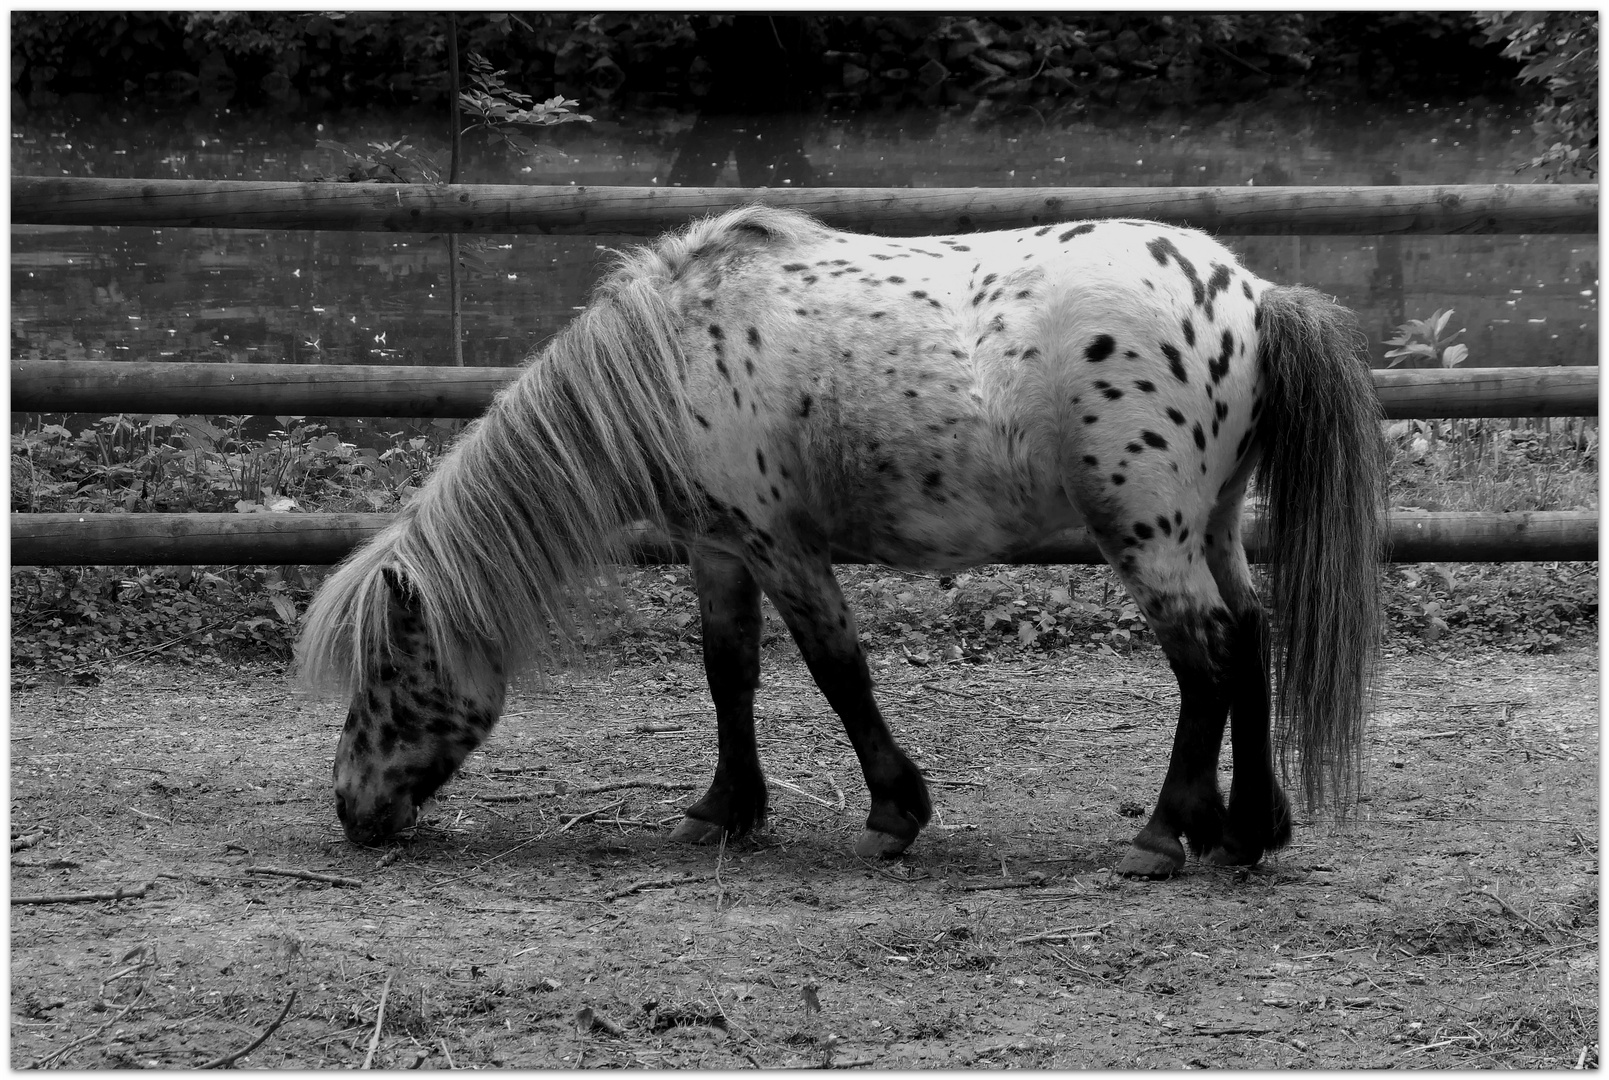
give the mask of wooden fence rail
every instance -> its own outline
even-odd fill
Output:
[[[13,565],[187,564],[327,564],[336,562],[391,520],[385,514],[11,514]],[[1597,514],[1588,510],[1514,513],[1398,513],[1392,516],[1387,558],[1399,562],[1441,561],[1588,560],[1597,558]],[[1009,560],[1013,564],[1089,564],[1103,561],[1085,530],[1067,530],[1054,540]],[[630,547],[635,560],[651,563],[686,561],[680,549],[640,531]],[[1253,561],[1263,561],[1257,520],[1249,521],[1247,546]]]
[[[19,412],[99,412],[349,416],[474,417],[482,413],[496,391],[517,376],[519,369],[332,365],[165,363],[48,360],[11,363],[12,410]],[[1376,387],[1388,418],[1592,416],[1598,413],[1598,367],[1543,367],[1373,371]]]
[[[1373,235],[1403,233],[1597,233],[1598,189],[1593,185],[1211,188],[797,189],[454,186],[14,177],[11,190],[13,224],[506,233],[654,235],[698,217],[754,202],[805,210],[836,227],[901,236],[1049,224],[1085,218],[1142,216],[1234,235]],[[476,416],[517,370],[278,365],[153,364],[13,362],[14,411],[370,416]],[[14,565],[330,563],[383,526],[385,515],[293,514],[12,514]],[[1597,414],[1596,367],[1374,372],[1388,417],[1588,416]],[[1596,512],[1534,512],[1514,514],[1399,514],[1392,522],[1388,557],[1396,561],[1578,560],[1597,557]],[[1012,561],[1020,563],[1091,563],[1100,559],[1088,536],[1075,529]],[[664,543],[639,534],[632,553],[644,561],[680,561],[683,555]],[[1260,558],[1255,521],[1248,541],[1253,559]]]
[[[1088,218],[1139,217],[1192,226],[1225,235],[1372,235],[1414,233],[1597,233],[1599,196],[1597,185],[1415,185],[1370,187],[984,188],[688,188],[214,181],[18,176],[11,183],[12,224],[295,229],[440,233],[656,235],[696,218],[756,202],[808,211],[834,227],[893,236],[910,236],[1051,224]]]

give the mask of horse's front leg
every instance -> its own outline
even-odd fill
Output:
[[[689,560],[700,605],[703,652],[707,681],[716,711],[718,730],[718,760],[713,781],[705,797],[690,807],[672,838],[697,843],[718,841],[723,835],[740,836],[763,824],[767,810],[767,790],[756,744],[753,707],[759,680],[759,646],[762,623],[759,585],[742,561],[722,553],[693,551]]]
[[[861,765],[872,801],[865,829],[854,847],[861,857],[894,856],[908,848],[931,816],[931,802],[920,770],[897,745],[876,704],[870,673],[858,636],[853,615],[847,608],[824,547],[819,553],[773,551],[769,564],[761,568],[764,587],[788,626],[817,685],[840,718]]]

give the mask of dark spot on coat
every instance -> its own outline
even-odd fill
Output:
[[[1092,468],[1098,467],[1099,463],[1098,458],[1093,455],[1085,454],[1082,459],[1085,464]]]
[[[1204,450],[1206,446],[1206,439],[1204,431],[1200,423],[1198,422],[1192,426],[1192,434],[1194,441],[1198,448]]]
[[[1085,358],[1092,362],[1102,362],[1112,355],[1116,348],[1115,340],[1110,334],[1100,334],[1094,338],[1085,351]]]
[[[1154,531],[1151,526],[1143,522],[1136,522],[1132,527],[1135,534],[1142,540],[1148,540],[1154,537]]]
[[[1156,520],[1157,527],[1164,536],[1170,535],[1172,531],[1172,525],[1165,516],[1158,516]]]
[[[695,412],[693,415],[695,420],[703,427],[708,430],[711,427],[710,422],[703,416]]]
[[[810,415],[813,403],[813,397],[809,394],[804,394],[801,399],[798,415],[802,418]]]
[[[1224,330],[1221,341],[1222,350],[1220,354],[1215,360],[1209,361],[1209,373],[1214,384],[1219,382],[1228,371],[1230,360],[1234,352],[1234,337],[1231,331]]]
[[[756,348],[760,347],[760,334],[756,327],[751,326],[747,328],[747,339],[750,346]]]
[[[1058,241],[1065,242],[1075,237],[1086,234],[1092,231],[1095,227],[1095,223],[1084,223],[1073,227],[1058,235]]]
[[[1082,418],[1083,423],[1090,424],[1097,422],[1099,416],[1092,414],[1085,414]]]
[[[1105,397],[1111,400],[1116,400],[1122,398],[1124,393],[1121,389],[1115,387],[1107,386],[1102,391]]]
[[[1191,283],[1195,305],[1201,306],[1205,298],[1205,287],[1193,263],[1181,253],[1171,240],[1165,237],[1157,237],[1147,243],[1147,248],[1159,264],[1165,267],[1171,256]]]
[[[1157,433],[1149,430],[1142,430],[1141,437],[1146,444],[1157,449],[1166,449],[1167,443],[1164,437]]]
[[[1137,380],[1134,384],[1135,388],[1143,392],[1152,393],[1156,391],[1156,385],[1148,380]]]
[[[1143,452],[1144,446],[1140,443],[1138,441],[1127,444],[1126,449],[1130,454],[1138,454]]]
[[[914,389],[908,389],[904,391],[904,396],[913,398],[918,396],[918,391]]]
[[[1232,278],[1232,272],[1228,266],[1214,262],[1212,273],[1207,282],[1207,291],[1205,307],[1209,321],[1213,320],[1213,301],[1218,293],[1227,291]]]
[[[767,471],[763,450],[756,448],[756,458],[758,467],[761,474],[765,474]]]
[[[1177,408],[1169,407],[1167,410],[1168,417],[1176,424],[1182,426],[1187,422],[1186,418]]]
[[[1123,485],[1126,481],[1126,477],[1120,473],[1113,473],[1110,478],[1112,485]]]
[[[1170,343],[1163,343],[1160,347],[1162,352],[1169,362],[1170,371],[1179,382],[1187,383],[1188,379],[1186,371],[1183,365],[1180,351]]]
[[[1193,346],[1195,343],[1195,331],[1192,320],[1187,316],[1182,321],[1182,327],[1184,336],[1187,346]]]

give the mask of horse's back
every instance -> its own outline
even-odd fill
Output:
[[[682,317],[691,434],[712,500],[741,512],[735,520],[817,530],[842,550],[891,564],[948,568],[1004,558],[1066,526],[1119,513],[1142,490],[1173,507],[1229,480],[1235,457],[1216,450],[1218,439],[1244,439],[1256,380],[1253,311],[1262,284],[1206,235],[1148,222],[1097,222],[947,237],[896,239],[835,232],[796,215],[750,210],[724,229],[719,218],[677,252],[677,272],[666,281]]]

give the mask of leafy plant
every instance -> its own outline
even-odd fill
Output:
[[[482,55],[470,51],[467,56],[469,88],[459,93],[459,105],[470,122],[462,129],[466,133],[479,129],[517,154],[539,153],[540,146],[521,131],[522,127],[545,127],[574,122],[593,122],[593,117],[573,111],[579,102],[559,95],[541,102],[510,88],[504,80],[507,69],[497,69]]]
[[[1397,367],[1410,358],[1418,358],[1446,368],[1457,366],[1469,357],[1466,344],[1453,342],[1465,329],[1461,328],[1449,334],[1444,332],[1453,313],[1453,309],[1439,310],[1426,320],[1411,319],[1396,328],[1396,335],[1384,343],[1397,347],[1385,353],[1389,367]]]
[[[1546,97],[1536,110],[1533,129],[1544,149],[1540,155],[1522,164],[1519,169],[1540,169],[1548,180],[1577,175],[1596,177],[1598,170],[1598,14],[1591,9],[1571,11],[1528,10],[1485,13],[1478,16],[1489,42],[1504,41],[1503,55],[1522,62],[1520,81],[1542,84]]]

